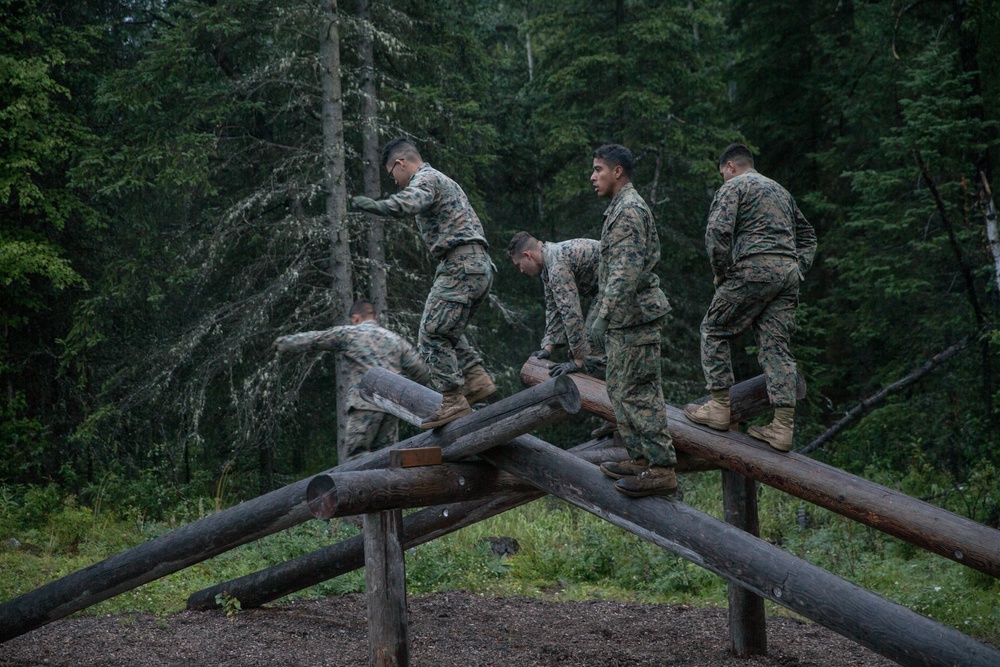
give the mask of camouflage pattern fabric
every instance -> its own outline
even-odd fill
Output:
[[[702,365],[709,391],[725,389],[733,385],[735,381],[732,369],[730,341],[748,329],[752,329],[758,348],[758,360],[764,373],[770,403],[777,407],[795,407],[796,363],[789,349],[790,339],[795,330],[795,312],[798,304],[799,272],[794,259],[778,255],[756,255],[748,258],[729,270],[725,279],[717,289],[700,327]]]
[[[659,286],[659,278],[654,271],[660,259],[660,248],[657,230],[650,210],[632,184],[628,182],[615,196],[605,211],[601,237],[599,273],[600,303],[597,316],[608,320],[610,329],[628,327],[657,320],[671,310],[669,302]]]
[[[472,252],[448,257],[439,263],[431,290],[426,300],[419,330],[418,347],[431,372],[430,386],[441,393],[465,385],[462,370],[481,363],[481,356],[469,343],[464,332],[471,318],[487,297],[492,284],[494,267],[483,246],[475,246]]]
[[[590,325],[596,315],[596,308],[589,308],[586,317],[583,312],[583,299],[593,299],[599,294],[598,273],[600,258],[600,241],[580,238],[557,243],[543,243],[542,250],[543,269],[540,275],[543,285],[546,308],[546,325],[541,347],[552,345],[569,345],[571,358],[585,360],[584,370],[600,370],[602,375],[607,356],[593,351],[589,336]]]
[[[672,467],[676,464],[676,455],[669,429],[661,383],[660,344],[662,319],[654,322],[623,329],[609,329],[606,340],[608,357],[606,387],[616,418],[618,429],[629,455],[634,458],[644,458],[652,465]]]
[[[357,458],[364,454],[391,446],[399,440],[398,434],[399,420],[394,416],[378,410],[369,410],[354,408],[348,408],[345,439],[346,451],[346,460]]]
[[[374,203],[378,213],[395,217],[415,216],[418,227],[432,256],[437,259],[443,259],[448,251],[456,247],[472,243],[481,245],[485,248],[489,247],[480,221],[463,190],[456,182],[425,162],[416,171],[405,188],[387,198]]]
[[[802,214],[791,195],[780,184],[750,169],[725,182],[714,195],[706,230],[705,242],[714,275],[718,278],[724,277],[730,266],[738,264],[745,258],[758,254],[784,255],[797,260],[800,273],[805,274],[812,264],[817,244],[815,231]]]
[[[730,341],[748,329],[752,330],[758,346],[758,359],[764,373],[770,402],[777,407],[795,407],[796,363],[788,348],[794,329],[801,275],[812,265],[817,243],[814,230],[799,210],[790,194],[778,184],[751,169],[723,184],[713,200],[706,231],[706,246],[718,287],[701,325],[701,352],[703,369],[709,391],[724,389],[733,385]]]
[[[600,299],[599,316],[610,321],[605,342],[607,353],[606,387],[625,446],[633,458],[645,458],[650,464],[671,467],[677,462],[668,426],[661,384],[660,343],[663,319],[671,306],[659,286],[659,279],[655,272],[660,256],[658,235],[651,212],[632,184],[628,182],[614,197],[605,212],[601,238],[599,271]]]
[[[370,410],[374,407],[360,396],[359,385],[364,372],[372,368],[379,367],[407,377],[421,384],[427,384],[429,377],[429,369],[412,344],[396,333],[382,327],[373,319],[354,325],[344,325],[321,331],[313,331],[279,337],[274,344],[279,352],[333,351],[342,354],[341,362],[347,364],[348,394],[348,407],[366,410]]]

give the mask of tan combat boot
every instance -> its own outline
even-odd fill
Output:
[[[615,484],[616,490],[632,497],[641,497],[651,495],[669,496],[677,492],[678,484],[675,472],[673,467],[652,466],[638,475],[620,478]]]
[[[600,463],[600,470],[607,476],[617,480],[626,477],[639,475],[649,469],[649,463],[644,459],[631,459],[618,462],[612,461]]]
[[[710,391],[712,398],[705,404],[699,405],[694,403],[688,404],[684,407],[684,414],[693,422],[704,425],[716,430],[727,431],[730,427],[730,398],[728,389]]]
[[[791,450],[793,445],[794,415],[794,408],[779,407],[774,410],[774,418],[768,426],[753,426],[749,427],[747,434],[756,439],[765,441],[778,451],[787,452]]]
[[[463,389],[464,395],[467,401],[470,405],[481,401],[493,394],[497,389],[494,383],[481,364],[477,364],[464,371],[465,383]]]
[[[431,429],[448,423],[472,412],[470,405],[464,396],[461,388],[444,391],[441,403],[433,413],[422,421],[421,429]]]

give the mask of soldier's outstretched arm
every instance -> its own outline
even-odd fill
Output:
[[[276,339],[273,344],[274,348],[280,353],[302,353],[312,351],[341,351],[345,346],[348,339],[350,327],[346,326],[340,326],[322,331],[312,331],[283,336]]]

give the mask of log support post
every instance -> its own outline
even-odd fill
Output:
[[[409,655],[402,509],[389,510],[364,514],[364,543],[370,667],[409,667]],[[398,456],[393,461],[396,467],[402,464]],[[440,463],[440,448],[436,457],[430,457]]]
[[[729,626],[731,649],[734,656],[744,658],[767,655],[767,648],[764,598],[730,580],[728,584]],[[759,538],[759,519],[756,493],[757,482],[733,471],[722,470],[724,517],[726,522],[754,536]]]

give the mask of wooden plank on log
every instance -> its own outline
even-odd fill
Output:
[[[368,635],[371,667],[409,667],[409,655],[405,579],[404,550],[402,544],[402,509],[364,514],[364,542],[366,581],[366,598],[368,617]]]
[[[438,465],[442,463],[441,447],[422,447],[420,448],[405,450],[392,450],[390,458],[390,467],[397,468],[405,468]]]
[[[1000,578],[1000,532],[966,518],[794,452],[780,453],[766,444],[734,431],[721,432],[690,422],[680,409],[666,405],[669,426],[676,448],[711,464],[729,469],[974,569]],[[606,391],[602,397],[591,391],[587,400],[594,402],[593,413],[603,416],[602,410],[611,410]],[[533,359],[526,363],[521,375],[531,381],[543,379],[537,370],[539,360]]]
[[[360,567],[363,563],[360,539],[354,547],[351,539],[257,572],[195,592],[189,598],[186,606],[190,609],[213,609],[219,607],[214,598],[220,593],[226,591],[241,601],[242,608],[254,608]],[[483,500],[434,506],[408,516],[403,520],[408,549],[546,495],[540,492],[534,491],[529,493],[500,494]],[[627,457],[621,449],[617,455],[607,456],[606,446],[610,439],[606,438],[585,443],[567,451],[586,457],[592,464],[606,460],[622,460]],[[433,391],[393,374],[377,373],[377,377],[389,387],[396,382],[409,383],[411,391],[401,391],[396,395],[405,395],[415,400],[425,400],[427,392],[440,396]],[[739,393],[731,406],[734,411],[749,412],[738,402],[747,394]],[[406,405],[404,410],[412,415],[419,410],[419,406]],[[758,383],[763,388],[763,378],[759,377],[744,384]]]
[[[613,482],[587,462],[527,434],[482,454],[484,459],[548,492],[657,544],[682,557],[818,623],[904,665],[983,667],[1000,666],[1000,651],[834,575],[747,533],[674,500],[654,497],[630,498],[616,491]]]
[[[0,604],[0,643],[136,587],[249,542],[311,519],[306,493],[310,479],[305,479],[187,525],[173,532],[61,578]],[[441,446],[448,461],[469,456],[547,423],[553,423],[580,410],[579,394],[571,380],[557,378],[513,395],[434,430],[425,432],[394,445],[391,449]],[[384,449],[345,463],[336,469],[343,471],[376,469],[389,467],[390,449]]]

